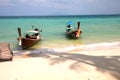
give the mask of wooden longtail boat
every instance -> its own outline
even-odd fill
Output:
[[[66,29],[66,36],[71,38],[75,38],[76,39],[80,37],[80,35],[82,32],[80,29],[80,22],[78,22],[78,27],[76,29],[72,29],[71,27],[71,23],[70,25],[69,23]]]
[[[36,43],[40,41],[41,37],[40,32],[37,28],[33,30],[27,31],[24,37],[21,35],[21,28],[18,28],[18,32],[19,36],[18,39],[19,47],[20,45],[23,49],[31,47],[36,44]]]

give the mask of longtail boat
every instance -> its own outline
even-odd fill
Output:
[[[74,29],[70,27],[73,27],[70,25],[74,23],[70,22],[68,22],[67,25],[66,32],[66,36],[71,38],[75,38],[76,39],[80,37],[80,35],[82,32],[80,29],[80,22],[78,22],[78,27],[76,28],[75,26]]]
[[[19,35],[18,40],[19,46],[20,46],[24,49],[31,47],[40,41],[41,37],[40,32],[36,27],[33,31],[33,29],[29,31],[26,32],[24,36],[22,36],[21,32],[21,28],[18,28],[18,33]]]

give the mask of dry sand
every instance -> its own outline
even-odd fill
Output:
[[[120,80],[120,48],[116,48],[114,49],[98,50],[82,51],[78,50],[69,52],[55,52],[54,50],[46,49],[29,50],[15,51],[14,50],[15,57],[14,55],[13,61],[4,62],[0,62],[0,80]]]

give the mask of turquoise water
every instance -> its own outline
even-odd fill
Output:
[[[96,43],[109,42],[116,42],[120,41],[120,15],[97,15],[92,16],[88,15],[86,16],[39,16],[27,17],[23,16],[19,17],[0,17],[0,42],[6,42],[10,43],[12,49],[20,48],[18,46],[17,39],[18,35],[17,28],[20,27],[21,27],[22,31],[22,36],[28,30],[30,30],[32,25],[34,25],[34,27],[36,27],[40,29],[42,29],[42,31],[41,36],[42,34],[42,40],[36,45],[32,48],[44,48],[63,47],[74,45],[92,44]],[[66,38],[65,33],[66,29],[66,25],[67,21],[73,21],[77,26],[77,22],[80,21],[81,23],[80,27],[83,32],[81,35],[79,39],[75,40],[74,39],[70,39]]]

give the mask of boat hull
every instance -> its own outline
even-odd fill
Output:
[[[21,45],[20,46],[24,49],[31,47],[40,41],[40,39],[31,39],[27,38],[29,39],[25,38],[22,38],[21,41]]]
[[[70,38],[75,38],[76,39],[80,37],[80,30],[75,30],[71,32],[67,32],[66,30],[66,36]]]

